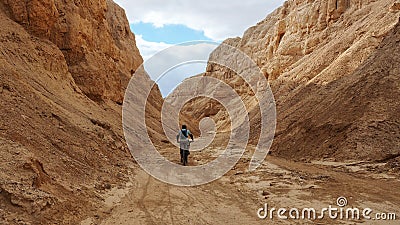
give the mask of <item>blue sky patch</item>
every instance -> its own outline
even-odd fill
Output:
[[[137,23],[131,24],[131,28],[133,32],[137,35],[142,35],[143,39],[150,42],[163,42],[169,44],[175,44],[189,41],[198,40],[206,40],[211,41],[211,39],[205,36],[204,33],[205,32],[194,30],[183,25],[166,25],[159,28],[150,23],[145,23],[141,22]]]

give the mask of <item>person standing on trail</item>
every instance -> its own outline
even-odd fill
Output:
[[[177,142],[180,143],[180,148],[181,164],[182,162],[184,166],[186,166],[188,162],[188,155],[190,154],[189,150],[190,146],[190,143],[189,136],[192,140],[193,143],[194,139],[192,133],[188,130],[186,125],[182,125],[182,129],[179,132],[177,136]]]

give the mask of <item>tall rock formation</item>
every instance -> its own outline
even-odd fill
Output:
[[[130,78],[142,61],[123,10],[110,0],[86,1],[39,0],[25,1],[0,0],[0,7],[0,168],[0,224],[77,224],[86,217],[101,218],[108,214],[102,197],[105,189],[115,188],[129,180],[135,166],[125,143],[121,121],[121,105],[125,88]],[[156,107],[163,101],[160,92],[155,88],[149,101],[150,106]],[[150,122],[155,119],[148,113]]]
[[[398,155],[399,133],[398,101],[399,97],[398,88],[399,72],[396,73],[399,57],[381,49],[386,48],[396,36],[391,34],[398,28],[400,11],[392,0],[337,0],[321,1],[290,0],[256,25],[248,29],[242,38],[227,39],[224,43],[238,48],[247,54],[255,61],[270,84],[274,93],[277,106],[277,130],[271,153],[293,159],[317,159],[322,158],[384,160]],[[209,63],[205,76],[212,76],[223,80],[236,89],[249,109],[249,114],[252,126],[251,136],[253,144],[257,142],[260,126],[260,115],[251,92],[241,78],[232,71],[219,65]],[[187,111],[198,116],[210,103],[205,99],[198,99],[188,104]],[[229,121],[220,105],[219,112],[214,112],[212,116],[223,130],[228,130]],[[217,49],[211,54],[210,59],[227,56],[231,53]]]
[[[110,0],[88,1],[74,1],[69,3],[59,0],[44,0],[18,1],[2,0],[2,6],[7,15],[22,26],[31,34],[37,37],[51,41],[60,49],[67,62],[68,70],[81,90],[92,100],[98,101],[109,99],[122,104],[124,91],[130,77],[135,71],[138,66],[142,64],[142,59],[136,46],[134,36],[131,31],[123,9]]]

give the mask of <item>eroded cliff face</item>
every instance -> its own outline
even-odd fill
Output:
[[[88,1],[73,1],[68,3],[60,0],[44,0],[20,1],[2,0],[3,7],[8,16],[21,25],[31,34],[37,37],[49,40],[61,50],[66,60],[69,70],[80,89],[92,100],[98,101],[109,99],[121,104],[123,100],[124,90],[130,77],[143,62],[135,43],[135,38],[131,31],[123,9],[110,0]]]
[[[315,159],[332,157],[338,159],[383,159],[398,154],[399,136],[399,121],[395,114],[399,111],[397,101],[399,94],[391,82],[398,83],[399,73],[395,73],[394,65],[398,65],[398,56],[387,57],[390,53],[376,50],[387,45],[383,40],[392,32],[399,20],[398,4],[390,0],[362,1],[343,0],[311,1],[289,0],[285,4],[256,25],[248,29],[242,38],[227,39],[224,43],[238,48],[250,56],[257,64],[264,75],[268,79],[275,96],[277,107],[277,130],[271,153],[293,159]],[[223,80],[236,89],[249,109],[252,143],[256,143],[260,127],[260,115],[253,94],[235,72],[216,64],[210,63],[204,76],[212,76]],[[205,98],[189,103],[186,110],[196,115],[210,103]],[[222,129],[228,131],[228,119],[220,106],[218,112],[211,115]],[[214,50],[209,59],[228,57],[230,53],[220,49]],[[371,65],[371,57],[381,54],[380,63]],[[382,78],[374,79],[371,73]],[[377,70],[376,74],[370,71]]]
[[[123,10],[111,1],[54,1],[50,0],[12,1],[2,0],[0,4],[0,147],[0,224],[76,224],[88,217],[100,219],[106,216],[109,209],[104,203],[105,190],[113,188],[124,188],[123,184],[129,181],[136,167],[126,146],[121,123],[121,106],[124,89],[132,74],[142,62]],[[149,105],[157,106],[162,100],[159,90],[155,88],[149,101]],[[151,84],[151,79],[144,79]],[[153,119],[150,112],[149,121]]]
[[[284,5],[255,26],[248,29],[242,38],[229,39],[225,43],[238,47],[252,58],[258,65],[269,80],[273,81],[280,77],[282,81],[301,83],[309,81],[315,77],[325,77],[323,81],[318,78],[319,82],[327,82],[352,72],[369,57],[371,53],[379,44],[385,35],[398,21],[398,11],[391,9],[393,2],[388,0],[370,1],[330,0],[332,1],[287,1]],[[208,72],[216,71],[218,66],[210,64]],[[220,54],[217,49],[211,57],[216,57]]]

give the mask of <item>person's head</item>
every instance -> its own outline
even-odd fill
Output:
[[[182,125],[182,129],[187,129],[187,126],[186,125]]]

